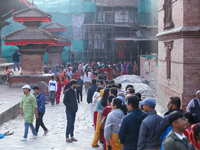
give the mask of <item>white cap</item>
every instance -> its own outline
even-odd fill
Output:
[[[28,85],[24,85],[22,88],[22,89],[27,88],[25,89],[30,89],[32,88]]]

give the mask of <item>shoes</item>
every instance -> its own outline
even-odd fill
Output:
[[[94,147],[101,147],[98,145],[94,145],[96,146],[91,146]]]
[[[54,107],[54,105],[51,105],[51,107]]]
[[[67,137],[66,142],[70,143],[74,142],[70,139],[68,138]]]
[[[77,142],[77,138],[76,140],[74,137],[70,139],[73,140],[71,141]]]
[[[95,124],[92,124],[92,126],[95,126]]]
[[[27,139],[23,137],[19,139],[22,141],[27,141]]]
[[[29,138],[32,139],[37,139],[37,136],[33,135]]]
[[[44,136],[48,134],[47,133],[50,131],[48,130],[46,130],[45,132],[44,130]]]

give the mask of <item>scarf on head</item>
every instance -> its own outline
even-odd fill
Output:
[[[194,130],[193,129],[195,125],[196,124],[192,125],[190,135],[190,139],[192,144],[196,150],[200,150],[200,143],[199,142],[195,140],[194,135]]]

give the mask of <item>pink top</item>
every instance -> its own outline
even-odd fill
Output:
[[[7,71],[5,69],[4,75],[6,75],[10,72],[8,68]]]

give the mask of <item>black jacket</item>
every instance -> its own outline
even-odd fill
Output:
[[[77,87],[76,90],[78,91],[82,91],[83,84],[84,84],[82,79],[77,79],[78,85],[80,85],[80,87]]]
[[[16,51],[13,55],[13,61],[19,61],[19,56],[22,56],[17,52]]]
[[[162,117],[158,116],[155,110],[151,110],[153,111],[148,112],[148,116],[143,120],[141,125],[140,128],[138,142],[138,146],[137,150],[150,149],[158,149],[160,148],[161,140],[155,136],[156,134],[156,129],[162,120]]]
[[[138,138],[140,126],[142,122],[147,116],[147,114],[139,109],[137,108],[138,109],[134,109],[122,119],[121,128],[120,126],[119,135],[118,133],[121,144],[128,147],[134,148],[134,150],[138,149],[137,148]]]
[[[66,107],[66,113],[76,113],[78,109],[78,106],[76,97],[75,90],[73,90],[72,91],[71,86],[65,93],[63,102]]]
[[[183,113],[183,110],[179,109],[172,109],[174,110],[170,110],[163,115],[166,117],[164,117],[160,123],[160,124],[157,129],[156,131],[157,135],[156,133],[157,138],[160,138],[163,133],[167,128],[169,126],[170,126],[168,122],[168,116],[171,112],[175,111],[179,111]]]
[[[87,100],[88,104],[91,103],[92,103],[92,98],[98,86],[95,84],[91,84],[93,85],[88,88],[87,96]]]

